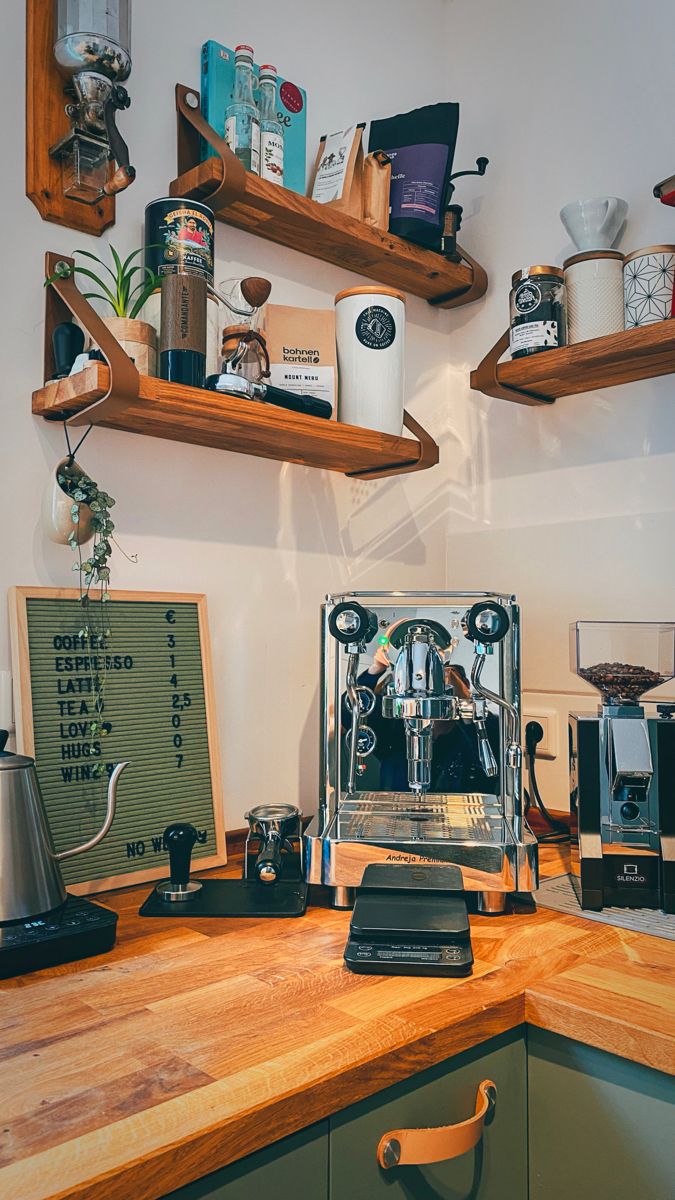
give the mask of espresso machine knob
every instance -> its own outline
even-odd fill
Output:
[[[329,617],[328,623],[330,632],[336,640],[344,645],[366,643],[374,637],[378,628],[378,618],[376,614],[356,602],[345,601],[336,605]]]
[[[474,604],[467,614],[464,620],[465,635],[471,640],[486,645],[492,645],[502,640],[510,628],[510,618],[505,608],[496,602],[488,601]]]
[[[191,852],[198,839],[198,832],[193,825],[183,822],[177,822],[167,827],[164,832],[164,843],[169,851],[170,880],[161,881],[155,888],[162,899],[169,902],[184,902],[194,899],[202,887],[201,882],[190,879]]]

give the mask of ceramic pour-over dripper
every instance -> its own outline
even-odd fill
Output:
[[[605,250],[612,248],[618,237],[627,216],[628,206],[626,201],[617,197],[606,197],[572,201],[560,210],[560,218],[568,234],[579,251]]]
[[[600,692],[604,706],[638,705],[642,695],[675,677],[675,622],[625,622],[579,621],[570,625],[570,659],[571,669]]]

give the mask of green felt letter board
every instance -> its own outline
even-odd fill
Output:
[[[10,597],[18,750],[35,756],[38,777],[56,849],[60,851],[88,841],[102,825],[106,811],[108,774],[119,760],[131,762],[118,781],[116,814],[111,830],[96,848],[62,862],[65,883],[75,892],[86,892],[167,876],[168,857],[161,840],[165,826],[181,819],[194,824],[201,835],[192,855],[197,867],[213,866],[225,862],[221,784],[212,696],[205,600],[202,596],[113,591],[104,611],[111,634],[104,639],[80,637],[84,618],[77,591],[16,587]],[[92,673],[105,667],[104,713],[111,730],[104,738],[91,737],[89,722],[96,716],[92,694]],[[92,778],[92,764],[99,761],[104,769],[101,778]]]

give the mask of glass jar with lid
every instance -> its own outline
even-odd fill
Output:
[[[511,357],[515,359],[566,345],[566,294],[563,269],[549,265],[534,265],[519,270],[512,276],[512,289],[510,295],[510,345]]]

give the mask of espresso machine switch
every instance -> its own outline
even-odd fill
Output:
[[[156,890],[162,900],[170,902],[184,902],[195,898],[202,887],[201,881],[190,880],[190,867],[192,850],[198,839],[198,832],[193,825],[183,822],[178,822],[167,827],[164,832],[163,841],[169,852],[170,878],[157,884]]]

